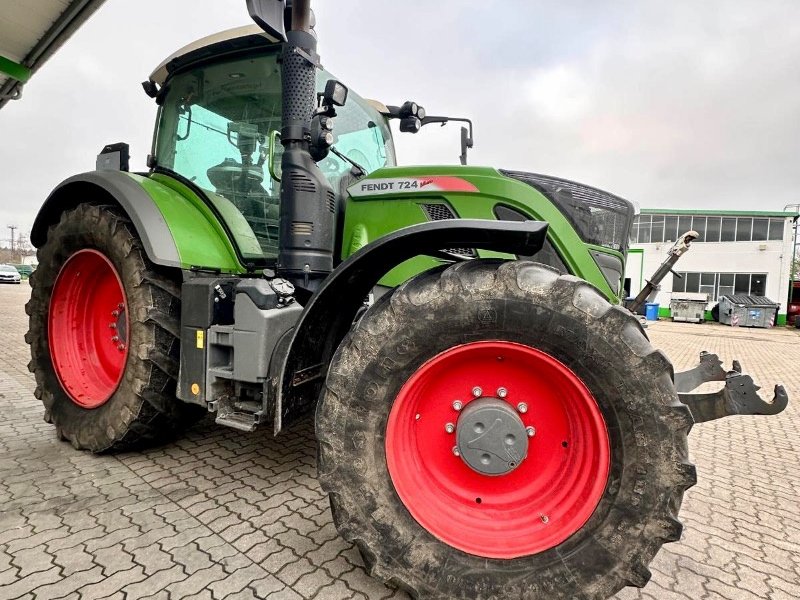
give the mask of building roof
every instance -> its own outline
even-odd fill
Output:
[[[23,85],[106,0],[29,0],[25,2],[12,2],[10,7],[0,9],[0,108],[10,100],[20,96]]]
[[[740,216],[765,217],[797,217],[798,213],[793,212],[775,211],[747,211],[725,210],[682,209],[641,208],[641,214],[689,215],[708,216],[729,216],[733,217]]]

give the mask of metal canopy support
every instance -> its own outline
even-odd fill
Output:
[[[0,88],[0,109],[10,100],[20,96],[23,83],[48,59],[52,56],[71,35],[103,4],[105,0],[73,0],[69,4],[53,23],[42,35],[25,57],[18,63],[0,57],[0,72],[7,74],[11,77]],[[6,69],[10,65],[13,71],[13,65],[27,71],[27,77],[21,78]]]
[[[32,73],[31,69],[1,55],[0,56],[0,73],[5,74],[18,81],[24,83],[28,81]]]

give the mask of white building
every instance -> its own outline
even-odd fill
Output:
[[[708,311],[716,304],[720,296],[734,294],[765,296],[780,304],[777,324],[785,324],[794,238],[794,220],[797,214],[780,212],[642,209],[633,226],[631,247],[626,268],[626,287],[630,286],[630,296],[635,296],[663,261],[678,235],[691,230],[697,231],[700,235],[691,248],[676,264],[675,271],[683,276],[678,278],[671,274],[664,279],[655,301],[660,304],[659,315],[668,318],[670,300],[673,292],[696,292],[709,294]]]

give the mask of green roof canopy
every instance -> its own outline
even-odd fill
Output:
[[[61,47],[64,42],[99,8],[105,0],[28,0],[7,2],[0,9],[0,108],[10,100],[20,97],[23,84],[28,81],[34,72]]]
[[[687,215],[710,216],[741,216],[764,217],[797,217],[797,213],[792,212],[772,211],[749,211],[727,210],[695,209],[671,209],[641,208],[641,214]]]

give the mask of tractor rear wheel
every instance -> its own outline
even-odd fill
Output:
[[[647,566],[663,543],[679,539],[682,529],[677,517],[684,491],[696,481],[694,467],[687,461],[687,435],[693,423],[689,410],[677,400],[669,359],[650,345],[635,317],[606,301],[590,284],[528,261],[502,262],[479,260],[425,273],[381,298],[355,326],[334,357],[316,419],[320,480],[330,497],[334,520],[342,536],[356,543],[372,575],[401,586],[418,598],[574,599],[607,598],[626,585],[644,586],[650,576]]]
[[[130,222],[112,207],[86,204],[64,212],[59,222],[50,228],[45,245],[38,250],[39,267],[31,276],[32,296],[26,307],[29,318],[29,331],[26,336],[33,356],[28,368],[36,375],[36,395],[45,405],[45,420],[54,424],[59,438],[69,440],[75,448],[97,452],[126,450],[165,441],[206,413],[201,407],[181,403],[175,396],[179,359],[180,273],[161,269],[149,262]]]

